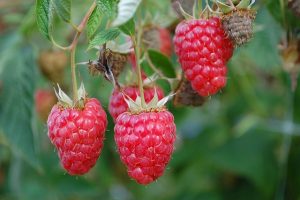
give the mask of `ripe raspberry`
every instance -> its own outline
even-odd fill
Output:
[[[226,85],[226,74],[227,72],[226,63],[232,55],[233,46],[228,38],[227,39],[219,18],[214,17],[209,19],[194,19],[182,22],[177,26],[174,39],[175,51],[179,58],[179,61],[187,79],[191,82],[192,88],[199,93],[203,97],[215,94]]]
[[[122,87],[121,91],[115,88],[110,98],[109,105],[109,111],[114,120],[122,113],[127,111],[128,110],[128,106],[124,99],[122,92],[130,97],[131,99],[136,100],[137,96],[140,94],[138,86],[127,86],[123,88]],[[163,98],[164,96],[163,90],[159,87],[155,86],[157,87],[144,87],[144,94],[145,100],[147,103],[151,101],[154,96],[156,90],[158,97],[159,100]]]
[[[251,10],[246,10],[242,9],[244,10],[235,10],[229,13],[222,15],[222,24],[224,29],[227,34],[235,44],[235,45],[240,46],[248,42],[252,38],[253,34],[253,22],[255,18],[256,12],[255,12]]]
[[[48,119],[48,135],[51,141],[55,146],[58,151],[62,165],[70,175],[81,175],[87,173],[95,164],[102,150],[105,130],[106,130],[107,122],[106,114],[100,103],[97,99],[92,98],[90,99],[86,99],[84,103],[84,107],[80,109],[74,108],[64,108],[62,105],[58,104],[53,107]]]
[[[138,183],[146,185],[154,181],[158,178],[163,175],[165,169],[171,157],[171,155],[174,149],[174,144],[176,137],[176,128],[173,115],[165,109],[154,111],[143,111],[136,114],[128,112],[123,113],[117,118],[114,130],[115,132],[115,140],[122,162],[126,165],[129,176],[137,181]]]
[[[38,89],[35,93],[35,109],[40,119],[44,122],[46,122],[52,107],[56,104],[57,100],[57,99],[54,92],[51,90],[42,89]]]

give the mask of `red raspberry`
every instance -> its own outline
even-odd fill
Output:
[[[161,111],[142,112],[135,114],[128,112],[123,113],[117,118],[114,130],[115,132],[115,140],[122,162],[126,165],[129,176],[134,179],[139,183],[145,185],[151,183],[162,175],[171,157],[171,155],[174,149],[174,144],[176,137],[176,128],[173,115],[165,109],[159,110]]]
[[[102,150],[105,130],[106,130],[107,122],[106,114],[98,100],[94,98],[86,99],[84,108],[80,109],[70,108],[64,108],[58,104],[53,107],[48,119],[48,135],[51,141],[55,146],[57,148],[62,165],[70,175],[81,175],[87,173],[95,164]]]
[[[232,56],[233,48],[231,41],[227,38],[223,29],[219,18],[214,17],[209,19],[195,19],[181,22],[176,28],[174,40],[175,47],[175,51],[179,58],[179,61],[187,79],[191,82],[193,89],[198,92],[202,96],[208,96],[216,93],[226,85],[226,74],[227,72],[226,63],[230,58]]]
[[[128,106],[124,99],[122,92],[127,95],[133,100],[136,100],[138,94],[139,96],[139,93],[140,95],[138,86],[127,86],[121,89],[123,90],[121,91],[115,88],[110,98],[109,105],[109,111],[114,120],[122,113],[127,111],[128,110]],[[159,87],[155,86],[157,87],[144,87],[144,95],[146,103],[149,103],[152,99],[154,97],[155,91],[156,90],[158,97],[159,100],[163,98],[164,96],[163,90]]]

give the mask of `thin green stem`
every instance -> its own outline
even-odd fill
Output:
[[[56,42],[54,39],[54,38],[51,37],[51,41],[54,46],[60,49],[65,51],[69,49],[69,47],[65,47],[60,45],[57,43]]]
[[[78,42],[78,40],[82,32],[85,27],[90,16],[96,7],[96,2],[93,2],[93,3],[86,14],[81,22],[77,28],[77,31],[75,35],[71,45],[67,48],[70,50],[71,68],[72,85],[73,93],[73,102],[76,104],[78,101],[77,87],[76,70],[76,63],[75,61],[76,49]]]
[[[288,160],[290,152],[293,132],[293,123],[294,103],[294,92],[291,88],[290,90],[289,99],[289,103],[286,116],[286,121],[284,127],[284,133],[283,144],[281,152],[280,172],[280,180],[277,191],[276,199],[279,200],[284,200],[285,198],[285,194],[287,178],[288,168]]]
[[[72,82],[73,98],[73,102],[76,104],[78,100],[77,87],[76,70],[75,58],[76,52],[76,45],[74,45],[74,46],[70,51],[71,67],[71,72]]]
[[[137,32],[137,34],[136,38],[133,38],[134,43],[134,47],[136,56],[136,64],[137,68],[136,71],[138,80],[138,84],[141,98],[142,109],[146,107],[146,104],[144,96],[143,82],[141,72],[141,68],[139,60],[140,60],[141,55],[141,51],[140,46],[141,48],[142,31],[140,28]]]
[[[283,27],[287,30],[288,30],[286,18],[285,7],[285,0],[279,0],[281,12],[283,21]]]

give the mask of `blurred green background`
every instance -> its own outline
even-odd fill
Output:
[[[46,125],[36,112],[34,97],[37,90],[52,90],[53,86],[41,73],[39,60],[41,53],[56,48],[38,32],[35,17],[35,2],[31,0],[1,0],[0,6],[0,199],[44,200],[57,200],[102,199],[123,200],[138,199],[219,200],[224,199],[237,200],[300,199],[300,87],[292,92],[290,75],[283,70],[283,64],[278,48],[287,31],[283,16],[293,30],[300,29],[300,20],[286,6],[283,11],[278,0],[258,0],[255,6],[258,12],[255,22],[255,34],[250,43],[235,50],[234,56],[228,64],[228,85],[218,94],[211,97],[201,108],[175,108],[170,101],[168,107],[175,117],[177,128],[177,136],[176,149],[164,175],[157,181],[147,186],[139,185],[128,177],[125,168],[119,159],[113,137],[113,121],[108,113],[109,123],[104,148],[96,166],[86,176],[74,177],[67,175],[60,166],[58,156],[48,138]],[[113,87],[101,77],[90,76],[86,67],[78,66],[79,80],[83,81],[90,96],[98,98],[107,112],[109,98]],[[153,22],[162,26],[168,26],[176,18],[169,1],[155,1],[145,0],[142,5],[156,12],[157,16]],[[72,28],[57,20],[54,33],[58,43],[67,45],[73,37]],[[92,1],[72,0],[72,20],[75,24],[79,23]],[[81,62],[96,58],[96,51],[86,51],[88,40],[84,34],[79,43],[75,62]],[[63,88],[70,94],[71,84],[69,67],[64,69]],[[178,68],[175,55],[172,56],[172,64]],[[165,93],[171,92],[166,88]]]

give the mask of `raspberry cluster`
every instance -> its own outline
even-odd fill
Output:
[[[109,102],[109,112],[115,121],[117,117],[124,112],[128,111],[128,106],[125,100],[124,99],[124,95],[126,95],[132,99],[132,100],[136,100],[137,96],[140,95],[140,94],[138,86],[127,86],[120,89],[114,89]],[[163,90],[159,87],[144,87],[144,95],[146,103],[150,102],[154,96],[155,92],[157,93],[158,97],[159,100],[163,98],[164,96]]]

